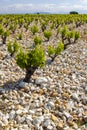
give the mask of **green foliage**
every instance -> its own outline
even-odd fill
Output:
[[[50,31],[46,31],[45,29],[44,34],[44,36],[47,38],[48,42],[51,36],[52,36],[52,32]]]
[[[44,49],[39,45],[37,46],[31,51],[30,55],[30,59],[32,59],[32,65],[35,67],[39,67],[37,66],[42,67],[45,65],[45,58]]]
[[[28,28],[29,28],[27,24],[24,24],[24,28],[26,29],[27,32]]]
[[[60,43],[58,43],[57,47],[55,49],[55,53],[56,55],[61,54],[61,53],[64,49],[64,45],[61,41]]]
[[[57,36],[59,34],[61,30],[59,26],[57,30]]]
[[[58,43],[57,47],[55,47],[51,45],[49,45],[48,50],[48,54],[52,59],[53,62],[55,58],[55,57],[60,54],[61,54],[61,53],[64,49],[64,45],[61,41],[60,43]]]
[[[67,34],[68,29],[67,28],[65,25],[64,27],[61,31],[62,38],[65,38]]]
[[[60,20],[58,18],[56,21],[56,28],[58,28],[60,24]]]
[[[9,29],[12,33],[16,33],[15,32],[17,25],[16,24],[12,25],[12,23],[9,28]]]
[[[43,48],[39,45],[35,46],[36,47],[32,50],[27,50],[24,52],[22,48],[18,54],[17,53],[16,61],[20,68],[21,67],[22,69],[26,69],[26,70],[32,67],[37,67],[35,68],[42,67],[45,65],[45,57]]]
[[[0,28],[0,35],[2,35],[4,31],[3,28]]]
[[[75,35],[75,32],[73,31],[69,31],[68,30],[67,35],[66,37],[69,43],[67,44],[71,44],[71,42],[72,44],[71,39],[74,39]]]
[[[71,11],[70,14],[78,14],[78,12],[76,11]]]
[[[35,46],[39,44],[40,46],[42,43],[42,39],[40,37],[36,36],[34,38],[34,42]]]
[[[20,68],[27,70],[26,71],[26,75],[24,79],[25,82],[29,82],[31,77],[36,69],[39,67],[43,67],[44,66],[46,61],[44,51],[42,47],[43,46],[38,45],[36,46],[34,46],[36,47],[31,50],[29,50],[23,51],[25,50],[21,49],[20,50],[16,57],[16,62]]]
[[[70,31],[67,33],[67,37],[70,38],[74,38],[75,34],[74,31]]]
[[[35,25],[31,27],[31,31],[33,34],[34,36],[36,32],[37,33],[39,30],[37,25]]]
[[[19,22],[19,28],[21,28],[24,22],[24,19],[21,19],[20,17]]]
[[[20,47],[16,41],[14,43],[10,42],[8,44],[8,50],[12,57],[15,53],[17,53]]]
[[[9,30],[13,30],[14,28],[15,27],[11,24],[9,28]]]
[[[4,30],[3,27],[0,31],[0,34],[2,39],[2,43],[5,44],[6,44],[6,40],[10,33],[8,30]]]
[[[53,22],[52,25],[50,27],[51,30],[54,29],[54,25],[55,26]]]
[[[2,26],[0,29],[0,34],[2,37],[6,37],[9,36],[10,33],[9,30],[5,30]]]
[[[29,52],[26,51],[25,53],[22,48],[19,53],[18,53],[16,58],[16,62],[20,68],[25,69],[23,68],[27,68],[27,67],[30,62],[28,64],[28,58],[29,60],[28,55]]]
[[[22,40],[22,33],[19,33],[18,36],[18,40]]]
[[[79,32],[76,31],[75,34],[75,38],[74,42],[75,42],[79,39],[80,35]]]
[[[55,54],[55,48],[51,45],[49,45],[48,50],[48,55],[50,56]]]
[[[3,32],[3,36],[6,37],[8,37],[10,33],[7,29],[6,31]]]
[[[42,22],[41,24],[41,28],[44,33],[44,30],[46,30],[46,24],[47,26],[46,22]]]

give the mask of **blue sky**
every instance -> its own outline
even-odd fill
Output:
[[[80,13],[87,13],[87,0],[77,0],[79,1],[74,0],[70,1],[72,0],[47,0],[49,1],[45,0],[0,0],[0,13],[28,13],[39,12],[43,12],[58,13],[68,13],[73,10],[78,11]]]

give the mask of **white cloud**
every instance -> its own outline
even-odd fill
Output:
[[[64,12],[62,13],[70,12],[72,10],[79,11],[83,12],[82,11],[86,10],[87,12],[87,5],[85,4],[86,5],[82,5],[78,4],[80,5],[76,4],[72,5],[68,3],[64,4],[62,3],[61,5],[51,4],[16,4],[5,6],[0,7],[0,13],[26,13],[39,12],[43,12],[41,11],[46,12],[56,13],[57,11],[57,13]],[[87,0],[82,0],[86,2],[87,2]]]
[[[87,5],[87,0],[79,0],[79,3],[82,5]]]

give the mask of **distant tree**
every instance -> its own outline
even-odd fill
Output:
[[[71,11],[70,14],[77,14],[79,13],[75,11]]]
[[[38,11],[36,14],[40,14]]]

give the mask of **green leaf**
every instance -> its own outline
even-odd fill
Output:
[[[28,64],[27,60],[28,62],[28,56],[27,52],[25,52],[21,49],[19,53],[17,54],[16,58],[16,62],[20,68],[25,69],[23,68],[27,68]]]
[[[78,40],[80,36],[79,32],[75,32],[75,40]]]
[[[25,53],[22,48],[18,54],[17,53],[16,61],[20,68],[21,67],[23,70],[24,68],[27,69],[33,67],[37,67],[35,68],[39,67],[43,67],[44,66],[46,61],[44,51],[42,47],[43,46],[37,45],[37,47],[36,45],[34,49],[29,51],[30,50],[26,50]]]
[[[12,54],[17,53],[20,47],[16,41],[14,43],[10,42],[8,44],[8,50],[11,55],[14,55]]]
[[[35,35],[34,40],[35,46],[39,44],[40,46],[42,43],[42,39],[40,37],[36,36]]]
[[[55,49],[55,53],[56,55],[61,54],[61,53],[64,49],[64,45],[61,41],[59,44],[58,42],[58,45]]]
[[[33,34],[34,36],[35,34],[35,33],[39,31],[38,27],[39,26],[35,25],[31,27],[31,31]]]
[[[50,56],[55,54],[55,50],[53,46],[51,45],[49,45],[48,50],[48,55]]]
[[[49,39],[52,35],[52,32],[50,31],[46,31],[45,29],[44,34],[44,35],[49,41]]]

